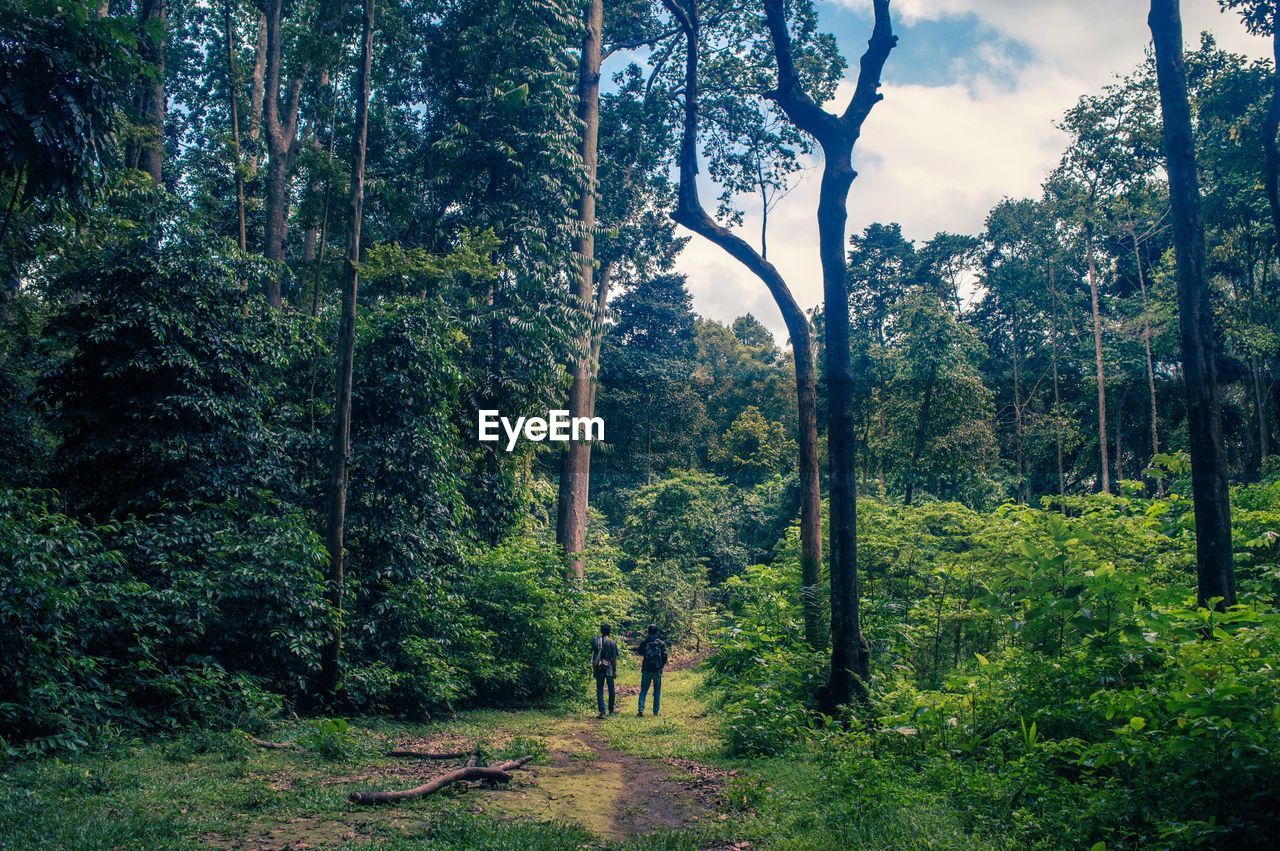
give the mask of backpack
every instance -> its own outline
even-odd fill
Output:
[[[603,637],[597,637],[595,652],[593,655],[593,667],[596,674],[600,676],[608,676],[610,668],[610,661],[604,656],[605,640]]]
[[[661,670],[665,664],[665,643],[660,639],[654,638],[646,642],[643,659],[644,666],[652,670]]]

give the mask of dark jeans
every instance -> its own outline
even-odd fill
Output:
[[[662,684],[662,671],[642,670],[638,709],[639,713],[643,713],[648,692],[651,684],[653,688],[653,715],[659,715]]]
[[[608,687],[608,712],[613,713],[615,704],[615,678],[611,676],[606,677],[602,676],[596,676],[598,712],[603,715],[606,711],[606,707],[604,695],[604,691],[606,682]]]

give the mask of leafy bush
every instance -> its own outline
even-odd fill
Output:
[[[877,651],[870,704],[854,713],[851,730],[821,729],[807,708],[826,660],[804,648],[799,609],[799,570],[792,553],[772,568],[753,568],[725,584],[726,619],[711,666],[731,745],[742,753],[769,754],[799,747],[836,783],[855,785],[859,802],[904,782],[948,796],[976,835],[1002,836],[1027,847],[1162,846],[1267,847],[1280,830],[1280,619],[1275,607],[1275,522],[1280,492],[1270,480],[1235,490],[1234,515],[1240,597],[1251,602],[1221,613],[1196,608],[1191,505],[1178,488],[1162,499],[1103,496],[1067,498],[1067,512],[1009,505],[982,514],[954,504],[934,503],[907,508],[865,499],[859,506],[866,624]]]
[[[324,549],[297,516],[236,518],[227,507],[197,509],[190,514],[153,519],[153,524],[87,526],[57,511],[52,493],[35,491],[0,491],[0,619],[0,717],[15,754],[82,748],[129,730],[197,721],[223,725],[248,725],[279,709],[279,699],[264,689],[265,680],[297,689],[311,668],[327,621],[320,594],[319,563]]]
[[[52,409],[52,429],[60,441],[54,459],[55,480],[74,507],[99,517],[149,514],[169,502],[243,500],[256,489],[275,488],[286,494],[291,477],[272,423],[271,376],[290,346],[284,344],[290,325],[259,301],[251,301],[243,285],[259,268],[239,258],[230,243],[211,240],[164,204],[155,214],[163,229],[141,228],[133,236],[63,261],[50,287],[78,294],[50,320],[48,333],[67,354],[43,380],[43,392]],[[155,247],[163,235],[164,251]]]
[[[476,554],[467,561],[464,583],[469,609],[477,621],[476,630],[488,640],[489,653],[484,665],[475,672],[475,697],[489,701],[530,701],[567,695],[579,688],[587,669],[586,657],[595,630],[590,593],[566,578],[563,560],[556,546],[518,537],[500,546]]]
[[[115,607],[131,590],[124,571],[125,557],[105,546],[101,536],[114,530],[87,528],[57,511],[50,492],[0,490],[0,663],[0,723],[11,748],[20,743],[27,753],[82,748],[122,720],[124,695],[109,679],[112,662],[100,650],[113,644],[120,632]]]
[[[630,614],[634,623],[643,628],[648,625],[657,625],[662,636],[669,644],[683,644],[697,649],[704,640],[709,609],[709,593],[705,570],[699,565],[688,566],[680,561],[672,559],[653,561],[643,559],[637,562],[628,577],[636,598]]]
[[[723,706],[729,746],[735,753],[765,755],[779,752],[802,738],[814,718],[808,703],[820,680],[822,657],[805,644],[799,600],[800,577],[798,565],[788,562],[780,566],[751,566],[740,576],[731,578],[723,588],[725,616],[715,635],[715,652],[708,661],[710,685],[717,688]]]
[[[312,720],[304,729],[303,733],[298,738],[299,745],[327,759],[337,760],[349,757],[355,746],[355,738],[351,731],[349,722],[341,718],[322,718]]]

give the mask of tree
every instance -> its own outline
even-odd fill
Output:
[[[1153,38],[1165,140],[1178,284],[1183,369],[1187,398],[1188,422],[1197,541],[1197,590],[1199,605],[1226,608],[1236,601],[1227,470],[1220,408],[1211,299],[1206,263],[1204,228],[1200,213],[1200,198],[1178,0],[1152,0],[1148,21]]]
[[[840,116],[825,111],[806,90],[797,65],[783,0],[765,0],[766,20],[773,44],[778,87],[770,94],[797,127],[817,140],[824,157],[818,209],[819,249],[823,275],[830,468],[830,565],[832,656],[828,682],[820,701],[826,711],[851,702],[870,674],[870,651],[861,630],[856,545],[856,438],[853,421],[853,376],[850,341],[849,301],[846,286],[845,234],[847,218],[847,195],[856,174],[852,166],[852,152],[871,109],[883,96],[879,92],[881,70],[897,41],[891,30],[888,0],[874,0],[874,26],[867,50],[863,55],[855,91]]]
[[[798,427],[798,464],[801,494],[800,507],[801,556],[806,635],[814,648],[823,646],[818,590],[822,561],[817,420],[817,375],[809,320],[776,267],[753,249],[746,241],[712,219],[702,207],[697,184],[698,160],[699,84],[700,40],[703,33],[698,0],[663,0],[685,34],[686,54],[683,94],[684,126],[680,145],[678,202],[672,218],[722,249],[758,277],[768,289],[782,315],[790,337],[796,380]]]
[[[577,114],[583,125],[580,153],[585,174],[576,210],[579,231],[575,239],[574,251],[577,268],[571,291],[573,306],[584,313],[585,329],[572,362],[568,409],[570,418],[591,418],[594,413],[594,361],[591,355],[598,315],[607,301],[608,277],[602,273],[597,284],[595,245],[598,144],[600,124],[600,83],[604,18],[603,0],[589,0],[580,57]],[[589,498],[591,441],[570,441],[562,452],[557,509],[556,538],[564,550],[570,571],[578,581],[584,577],[584,566],[579,554],[585,545]]]
[[[615,490],[651,484],[672,470],[695,467],[705,427],[705,406],[690,380],[695,367],[694,317],[684,275],[661,274],[622,293],[612,305],[617,320],[609,329],[602,356],[600,412],[607,425],[605,450],[601,454],[601,471]]]
[[[144,129],[138,149],[137,166],[148,174],[155,185],[162,185],[162,168],[165,144],[165,54],[167,18],[165,0],[141,0],[139,12],[143,34],[140,42],[144,61],[150,66],[139,87],[138,104],[139,117]]]
[[[125,90],[140,69],[134,32],[121,21],[91,17],[81,4],[0,2],[6,32],[0,46],[0,145],[0,177],[10,184],[0,202],[0,252],[20,207],[38,198],[50,203],[63,198],[82,205],[106,182],[106,169],[118,159],[111,137],[119,130]]]
[[[889,443],[886,403],[887,383],[889,379],[889,328],[895,307],[904,293],[918,265],[914,244],[904,236],[899,223],[872,223],[860,234],[851,237],[848,259],[849,316],[856,335],[852,343],[859,366],[860,381],[855,396],[854,410],[859,414],[859,424],[866,434],[862,444],[868,448],[868,469],[872,458],[880,496],[887,494],[886,461]]]
[[[321,694],[331,698],[338,687],[342,637],[343,584],[343,544],[349,472],[353,370],[356,335],[357,304],[371,69],[373,45],[374,0],[363,0],[364,11],[359,72],[357,77],[355,130],[352,159],[350,208],[347,229],[347,249],[339,335],[335,416],[326,543],[330,560],[327,597],[332,608],[338,615],[332,636],[322,655],[319,688]]]
[[[267,297],[273,308],[282,306],[282,285],[285,272],[285,243],[289,227],[288,220],[292,182],[291,170],[302,144],[299,133],[304,84],[312,74],[314,45],[304,40],[297,43],[297,55],[291,56],[290,73],[285,72],[283,0],[264,0],[265,58],[262,101],[263,126],[266,132],[268,163],[265,192],[265,227],[263,255],[279,265],[278,274],[267,280]],[[340,14],[341,9],[329,9],[322,3],[317,11],[314,38],[324,40],[335,21],[321,13]]]
[[[709,460],[723,470],[726,477],[741,487],[750,487],[784,471],[786,454],[795,450],[783,424],[767,420],[755,406],[749,406],[738,416],[719,438],[709,455]]]

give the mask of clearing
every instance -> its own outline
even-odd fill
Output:
[[[137,847],[291,849],[341,847],[422,848],[750,848],[751,843],[734,835],[733,786],[744,781],[739,768],[720,759],[722,744],[699,691],[700,672],[676,666],[666,674],[662,716],[635,717],[638,671],[620,670],[618,715],[599,721],[586,703],[562,710],[468,711],[448,721],[413,725],[377,719],[354,719],[350,731],[322,741],[313,726],[300,721],[281,725],[263,737],[282,742],[303,742],[305,749],[270,750],[253,745],[241,734],[192,733],[168,742],[125,744],[107,754],[21,764],[0,779],[0,847],[54,846],[80,848]],[[437,752],[480,748],[484,763],[532,753],[538,758],[515,775],[509,788],[486,789],[461,783],[423,799],[382,806],[357,806],[346,801],[352,790],[409,789],[461,765],[458,761],[425,761],[390,758],[383,754],[390,747]]]

